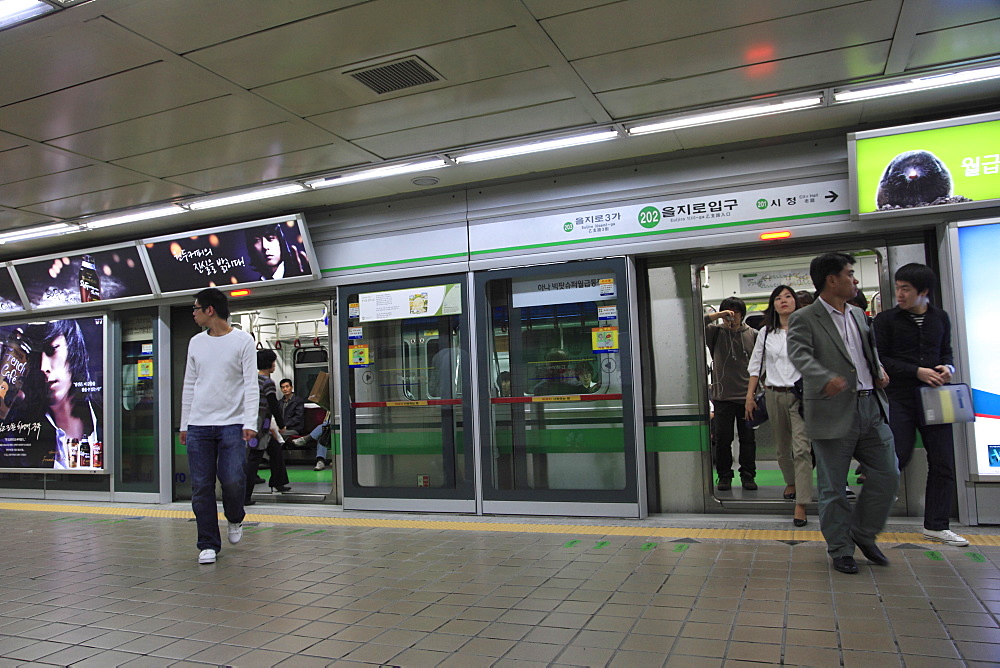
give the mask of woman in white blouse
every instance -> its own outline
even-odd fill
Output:
[[[750,376],[746,398],[746,416],[748,420],[756,405],[754,398],[761,375],[761,364],[763,355],[763,373],[766,403],[773,436],[776,442],[777,460],[786,484],[783,498],[796,501],[793,521],[796,527],[807,525],[806,505],[812,501],[812,468],[811,445],[806,435],[800,408],[800,399],[792,389],[801,375],[789,360],[786,348],[788,318],[799,306],[794,290],[782,284],[773,290],[764,317],[765,326],[760,330],[748,367]]]

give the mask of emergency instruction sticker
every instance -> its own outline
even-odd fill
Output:
[[[365,367],[370,364],[369,357],[369,345],[351,345],[349,348],[349,367]]]
[[[592,349],[595,354],[618,352],[618,327],[599,327],[597,328],[592,328]]]

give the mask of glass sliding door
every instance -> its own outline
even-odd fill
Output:
[[[603,260],[478,274],[476,286],[480,359],[479,368],[483,433],[483,511],[487,513],[641,517],[638,465],[631,366],[628,282],[625,260]]]
[[[465,446],[469,370],[464,275],[355,286],[341,290],[339,306],[340,322],[344,473],[344,509],[414,510],[425,512],[475,512],[472,459]]]

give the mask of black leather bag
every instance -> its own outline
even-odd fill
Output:
[[[755,394],[754,399],[756,407],[751,413],[750,417],[746,422],[751,428],[756,427],[764,423],[768,420],[768,416],[765,393],[763,387],[763,379],[764,365],[766,354],[766,340],[768,332],[765,328],[765,336],[762,351],[761,363],[758,375],[758,389]]]

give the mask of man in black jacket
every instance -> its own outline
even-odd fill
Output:
[[[889,401],[889,421],[894,437],[899,469],[905,469],[913,454],[916,431],[920,432],[927,455],[928,471],[925,494],[924,537],[955,546],[967,546],[967,540],[951,531],[949,526],[955,487],[954,442],[951,424],[921,426],[919,390],[922,386],[936,387],[950,382],[954,372],[951,342],[951,328],[948,314],[930,303],[930,296],[937,277],[927,265],[912,263],[899,268],[894,276],[897,306],[878,315],[875,320],[876,342],[881,359],[892,380],[886,390]]]
[[[282,396],[279,402],[281,407],[281,411],[284,421],[283,435],[292,435],[301,436],[305,427],[304,422],[304,401],[293,393],[293,385],[290,379],[285,378],[281,380],[279,384]]]

